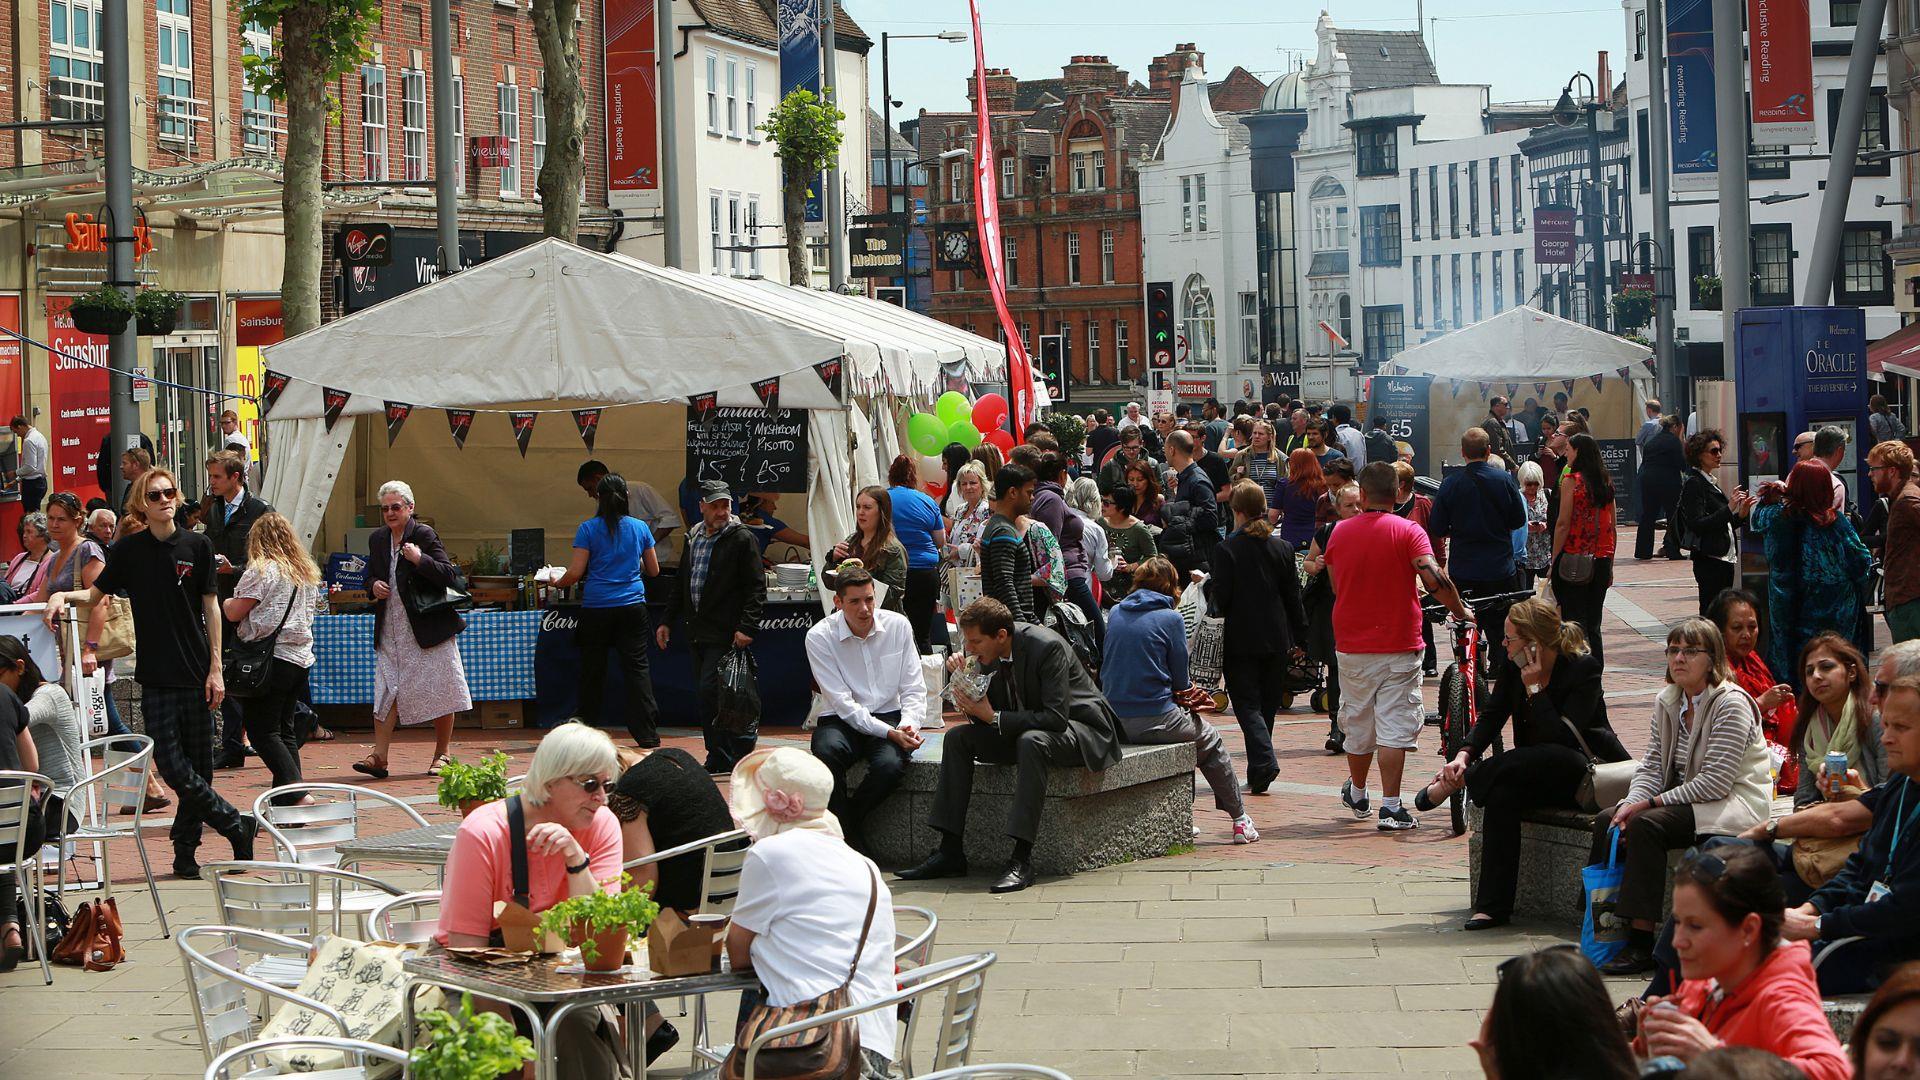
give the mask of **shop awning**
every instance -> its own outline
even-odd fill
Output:
[[[1523,305],[1403,351],[1392,358],[1388,366],[1399,373],[1434,376],[1460,382],[1553,381],[1603,375],[1617,376],[1618,370],[1642,364],[1652,355],[1647,346]],[[1645,377],[1644,367],[1631,372],[1636,377]]]
[[[1868,346],[1868,377],[1877,381],[1884,381],[1886,374],[1890,373],[1920,380],[1920,322],[1915,322]]]

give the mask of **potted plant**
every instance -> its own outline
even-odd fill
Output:
[[[490,541],[481,541],[467,569],[469,590],[476,604],[492,604],[507,607],[513,604],[518,594],[519,580],[507,573],[507,561],[505,553]]]
[[[140,336],[164,336],[172,333],[177,325],[179,311],[186,299],[182,293],[162,289],[150,289],[139,292],[132,303]]]
[[[525,1063],[534,1060],[536,1052],[531,1040],[516,1033],[512,1020],[491,1012],[474,1012],[472,994],[463,994],[458,1014],[440,1010],[427,1011],[418,1019],[426,1040],[417,1044],[410,1053],[409,1071],[414,1080],[492,1080],[506,1073],[518,1074]]]
[[[104,284],[71,300],[68,312],[75,329],[83,333],[110,336],[122,332],[134,314],[134,304],[115,288]]]
[[[652,882],[630,890],[631,875],[622,872],[618,892],[596,892],[563,900],[541,914],[539,932],[555,934],[580,948],[584,965],[588,971],[616,971],[625,961],[628,940],[644,937],[660,910],[652,895]]]
[[[1719,310],[1722,302],[1722,279],[1716,275],[1699,275],[1693,278],[1694,298],[1698,308],[1706,310]]]
[[[1653,314],[1653,295],[1650,290],[1630,288],[1617,293],[1611,300],[1616,327],[1622,332],[1636,330],[1647,325]]]
[[[444,807],[458,810],[463,818],[480,805],[506,797],[508,755],[503,751],[497,751],[475,764],[466,764],[453,757],[439,770],[438,803]]]
[[[1060,453],[1069,460],[1076,459],[1084,443],[1086,433],[1083,418],[1069,413],[1055,412],[1045,417],[1045,423],[1060,445]]]

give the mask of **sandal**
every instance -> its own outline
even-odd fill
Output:
[[[436,754],[431,762],[428,771],[428,775],[437,775],[442,767],[450,762],[451,758],[449,754]]]
[[[323,725],[316,725],[306,741],[311,742],[331,742],[337,738],[337,734]]]
[[[351,766],[354,770],[370,776],[376,779],[386,779],[390,775],[386,760],[375,754],[371,753]]]

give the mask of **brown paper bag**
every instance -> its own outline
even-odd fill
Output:
[[[721,931],[725,925],[725,919],[696,916],[691,922],[674,908],[664,908],[651,925],[647,939],[647,952],[650,969],[660,975],[672,977],[705,974],[713,971]]]
[[[538,933],[539,917],[523,906],[509,901],[495,901],[495,920],[500,929],[503,948],[520,952],[557,953],[563,950],[565,944],[551,934],[542,935]]]

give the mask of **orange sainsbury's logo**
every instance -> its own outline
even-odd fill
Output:
[[[105,222],[96,222],[91,214],[68,213],[63,220],[68,239],[65,247],[67,251],[88,253],[106,251],[107,229]],[[150,228],[143,224],[138,224],[133,227],[135,259],[136,263],[154,248]]]

